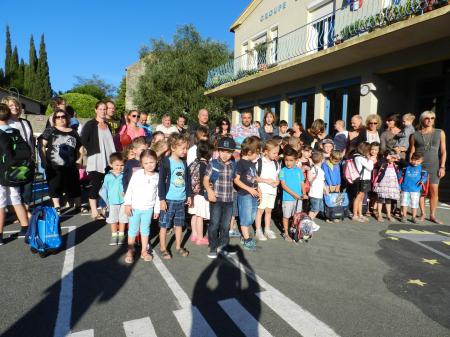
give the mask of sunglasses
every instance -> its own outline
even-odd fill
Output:
[[[230,124],[226,122],[222,122],[222,125],[228,125]]]
[[[131,117],[135,118],[139,118],[141,116],[139,115],[131,115]]]
[[[55,119],[66,119],[66,116],[64,115],[59,115],[55,116]]]
[[[378,122],[369,122],[369,125],[378,125]]]
[[[435,120],[435,117],[425,117],[424,120]]]

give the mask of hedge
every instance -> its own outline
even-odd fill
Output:
[[[98,99],[90,95],[77,93],[68,93],[61,95],[66,101],[66,104],[72,106],[77,113],[77,117],[84,118],[93,118],[95,114],[95,105]],[[51,115],[52,111],[49,104],[46,110],[46,115]]]

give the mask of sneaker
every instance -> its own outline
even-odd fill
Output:
[[[208,258],[212,259],[216,259],[218,254],[217,253],[216,249],[212,249],[212,247],[207,255]]]
[[[27,234],[28,227],[21,227],[21,230],[19,232],[17,237],[20,238],[25,238],[26,236],[26,232]]]
[[[266,241],[267,239],[264,235],[261,229],[257,230],[255,232],[255,237],[260,241]]]
[[[219,249],[218,248],[218,253],[225,257],[226,257],[238,254],[236,253],[238,252],[234,249],[228,246],[224,247],[223,247]]]
[[[256,246],[256,242],[253,239],[249,238],[250,239],[245,240],[243,245],[244,249],[249,250],[254,250]]]
[[[239,231],[234,229],[230,229],[232,230],[229,230],[229,237],[241,237],[241,235]]]
[[[121,245],[125,244],[125,235],[118,235],[117,244],[117,245]]]
[[[109,245],[111,246],[115,246],[118,245],[119,236],[117,235],[112,235],[111,238]]]
[[[197,240],[196,242],[195,240],[196,245],[209,245],[209,242],[207,237],[205,235],[205,237],[198,239]]]
[[[415,224],[419,223],[418,222],[416,218],[415,217],[411,217],[411,220],[410,221]]]
[[[265,232],[266,237],[270,239],[275,239],[277,238],[276,234],[272,231],[273,230],[267,229]]]
[[[3,233],[0,233],[0,246],[4,244],[3,235]]]

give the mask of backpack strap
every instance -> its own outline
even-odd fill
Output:
[[[257,161],[257,175],[258,177],[261,176],[262,168],[262,157],[260,157]]]

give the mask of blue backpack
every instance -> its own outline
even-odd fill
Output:
[[[59,216],[54,208],[45,206],[39,206],[34,209],[28,228],[25,240],[25,242],[29,245],[32,252],[39,253],[43,257],[60,249],[62,242],[59,226]]]

